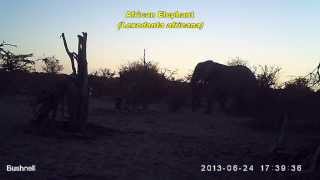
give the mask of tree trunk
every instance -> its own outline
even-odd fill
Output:
[[[88,70],[86,50],[87,33],[82,33],[82,36],[78,34],[78,53],[70,52],[68,48],[67,43],[65,39],[64,33],[62,33],[62,36],[65,49],[71,61],[72,69],[73,70],[71,86],[73,88],[69,88],[69,96],[72,96],[71,101],[71,108],[70,112],[71,120],[71,126],[73,130],[80,131],[84,130],[88,117],[89,96],[88,81]],[[75,60],[77,63],[77,70],[74,64]]]

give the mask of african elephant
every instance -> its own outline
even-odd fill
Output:
[[[206,113],[210,113],[211,111],[212,102],[215,101],[220,105],[221,109],[226,110],[226,103],[228,100],[232,100],[234,105],[232,106],[238,113],[242,113],[250,111],[248,106],[252,106],[255,99],[256,92],[257,88],[257,82],[255,76],[251,70],[247,67],[242,65],[230,66],[225,65],[221,64],[209,60],[207,61],[198,63],[196,66],[191,79],[192,95],[192,110],[194,111],[200,106],[202,97],[206,95],[207,101]]]

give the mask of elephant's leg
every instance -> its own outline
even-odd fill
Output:
[[[40,108],[39,107],[39,112],[34,122],[37,124],[35,125],[39,125],[41,126],[45,120],[47,118],[50,111],[50,110],[47,105],[48,104],[42,104]]]
[[[53,106],[49,109],[48,116],[45,120],[42,125],[42,129],[41,130],[43,135],[46,135],[52,133],[53,129],[55,125],[55,120],[57,111],[57,107]]]
[[[142,103],[142,111],[144,111],[144,112],[148,110],[149,108],[148,102],[144,101]]]
[[[208,114],[212,113],[212,108],[213,102],[217,100],[217,88],[213,86],[213,83],[207,83],[205,88],[206,90],[205,95],[206,93],[207,100],[206,109],[205,113]]]
[[[193,112],[197,111],[200,107],[201,105],[201,101],[203,97],[203,94],[206,88],[201,83],[197,83],[192,85],[192,110]]]
[[[197,111],[200,105],[200,97],[196,96],[198,97],[194,96],[192,98],[192,112],[193,112]]]
[[[207,99],[207,105],[205,113],[207,114],[211,114],[212,112],[212,107],[213,101],[214,99],[212,95],[209,95]]]
[[[226,112],[227,110],[226,106],[227,100],[227,96],[223,93],[219,93],[219,96],[216,98],[219,105],[219,107],[222,112]]]
[[[121,97],[116,97],[115,100],[115,110],[120,112],[122,110],[122,106],[123,100]]]
[[[194,112],[198,110],[201,104],[200,101],[201,103],[201,97],[199,93],[201,92],[193,90],[192,95],[192,112]]]
[[[241,116],[246,115],[247,115],[250,108],[249,109],[248,99],[247,99],[244,97],[240,95],[236,98],[236,103],[235,112],[236,114]]]

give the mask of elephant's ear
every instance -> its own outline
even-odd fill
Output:
[[[199,80],[201,79],[201,63],[198,63],[195,68],[192,75],[191,79],[191,83],[195,83]]]
[[[216,63],[211,60],[207,60],[209,61],[202,62],[197,64],[193,73],[193,75],[191,79],[191,82],[194,83],[200,81],[207,81],[212,78],[213,74],[216,70],[217,69],[221,68],[223,65]]]

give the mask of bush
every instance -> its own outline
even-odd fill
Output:
[[[94,77],[100,77],[104,79],[110,79],[115,78],[116,72],[110,69],[106,68],[101,68],[89,74],[89,76]]]
[[[123,95],[128,103],[134,105],[146,105],[158,100],[163,97],[166,93],[166,79],[164,75],[160,71],[158,64],[150,62],[146,63],[140,61],[136,61],[122,66],[119,71],[120,81],[120,86]]]
[[[255,72],[259,87],[262,88],[266,89],[267,88],[275,88],[278,84],[278,80],[279,74],[281,70],[281,68],[277,66],[273,66],[263,65],[265,66],[260,66],[257,68],[256,68]]]
[[[235,57],[237,58],[234,58],[227,62],[227,65],[230,66],[239,66],[240,65],[248,67],[248,62],[244,60],[239,58],[240,57]]]
[[[307,78],[301,77],[297,77],[299,78],[296,78],[292,80],[285,83],[285,89],[299,91],[308,92],[312,91],[310,86],[309,85],[309,80],[305,79]]]
[[[47,57],[42,59],[43,64],[44,63],[42,67],[42,70],[47,73],[56,74],[63,70],[63,65],[60,64],[60,61],[53,56],[51,57]]]

